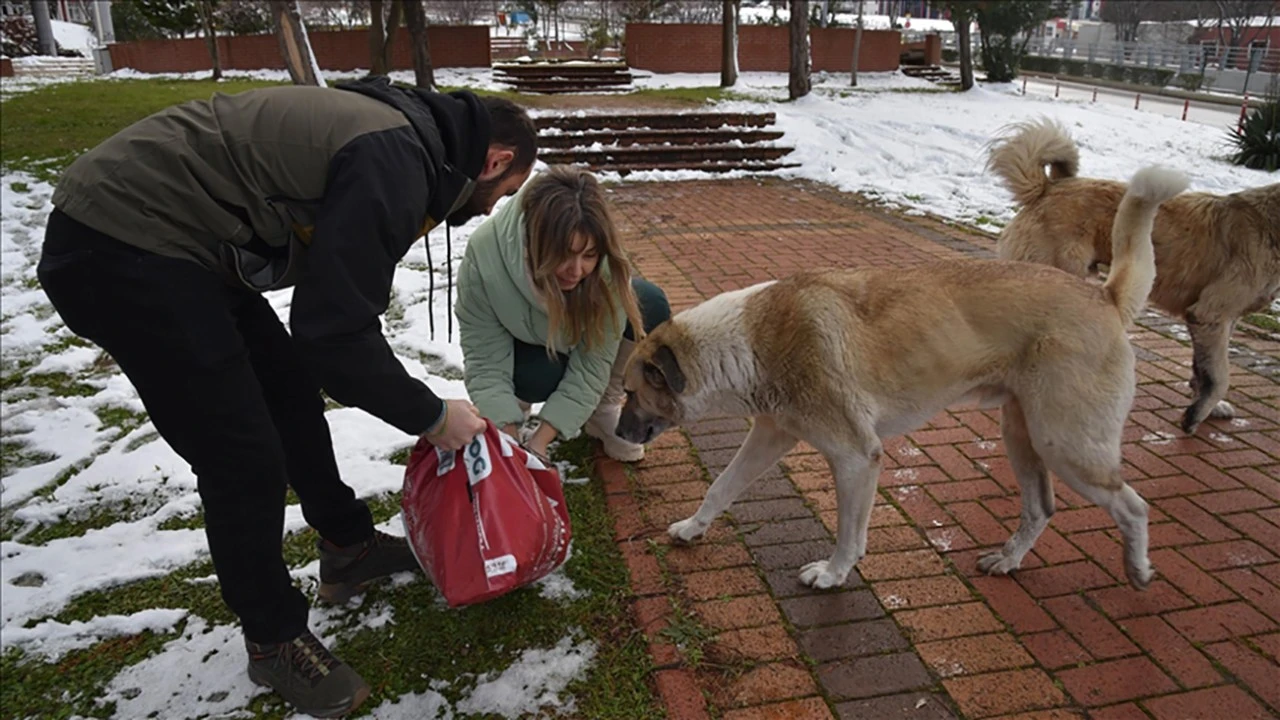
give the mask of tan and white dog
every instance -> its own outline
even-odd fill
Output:
[[[1151,230],[1158,276],[1148,300],[1160,309],[1185,320],[1193,347],[1191,387],[1195,397],[1184,412],[1180,426],[1189,435],[1208,417],[1230,418],[1235,409],[1225,400],[1229,384],[1229,339],[1240,316],[1266,308],[1280,289],[1280,182],[1225,195],[1187,191],[1161,206]],[[1111,226],[1125,187],[1124,182],[1078,176],[1078,149],[1063,127],[1049,120],[1016,123],[992,144],[987,167],[1000,177],[1022,207],[999,237],[997,255],[1002,259],[1048,264],[1082,277],[1094,274],[1095,266],[1111,262]]]
[[[688,542],[698,537],[757,478],[802,439],[824,454],[834,477],[839,510],[835,554],[802,567],[800,582],[819,588],[840,586],[863,554],[881,466],[883,439],[914,430],[948,407],[965,401],[1002,409],[1002,434],[1022,494],[1021,524],[1002,549],[980,558],[979,568],[992,574],[1015,571],[1055,512],[1049,470],[1065,480],[1072,489],[1108,511],[1124,535],[1126,572],[1133,586],[1145,589],[1154,574],[1148,558],[1147,503],[1121,479],[1121,434],[1135,392],[1134,355],[1125,330],[1144,307],[1155,273],[1150,233],[1157,206],[1187,187],[1182,174],[1148,167],[1136,173],[1114,222],[1114,265],[1106,285],[1097,285],[1048,266],[991,260],[948,261],[901,269],[875,268],[804,273],[721,294],[655,328],[636,347],[625,373],[626,398],[616,433],[630,442],[646,443],[670,427],[715,415],[751,416],[755,420],[741,448],[710,488],[695,514],[668,527],[673,539]]]

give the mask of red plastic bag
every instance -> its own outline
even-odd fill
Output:
[[[461,451],[442,451],[421,438],[409,456],[402,495],[403,520],[409,544],[420,564],[452,608],[487,601],[544,577],[564,562],[572,534],[559,473],[519,446],[516,441],[488,421],[486,430]]]

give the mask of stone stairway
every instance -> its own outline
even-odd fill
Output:
[[[595,93],[624,91],[632,89],[632,76],[628,65],[618,62],[598,62],[576,61],[554,62],[545,61],[541,62],[494,64],[493,69],[493,78],[519,92],[547,94],[591,92]]]
[[[650,113],[536,116],[535,123],[539,129],[539,159],[549,164],[580,164],[594,171],[612,171],[622,175],[645,170],[697,170],[715,172],[738,170],[765,172],[799,165],[784,160],[795,148],[775,143],[784,136],[781,131],[768,128],[776,121],[775,113]]]
[[[29,56],[12,59],[12,65],[15,77],[58,77],[95,76],[97,71],[96,64],[93,58],[52,56]]]
[[[899,69],[905,76],[922,78],[938,85],[959,87],[961,81],[958,73],[938,65],[901,65]]]

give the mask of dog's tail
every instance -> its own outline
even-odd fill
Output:
[[[1054,180],[1077,176],[1079,157],[1077,147],[1064,128],[1053,120],[1045,118],[1036,121],[1026,121],[1006,126],[1014,132],[991,142],[987,169],[1001,178],[1005,187],[1012,192],[1017,203],[1026,206],[1042,196]],[[1048,177],[1043,170],[1047,164],[1050,170]]]
[[[1119,313],[1124,326],[1128,326],[1144,309],[1156,276],[1154,251],[1151,237],[1155,218],[1160,204],[1184,191],[1188,185],[1187,177],[1179,171],[1157,166],[1141,168],[1134,175],[1120,203],[1112,225],[1112,246],[1113,258],[1104,288]]]

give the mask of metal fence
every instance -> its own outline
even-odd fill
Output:
[[[1029,54],[1096,63],[1174,69],[1180,74],[1191,73],[1202,73],[1208,70],[1234,70],[1252,73],[1274,73],[1280,71],[1280,49],[1257,46],[1249,47],[1228,47],[1210,43],[1198,44],[1159,44],[1136,42],[1092,42],[1086,43],[1064,38],[1031,38],[1026,49]]]

